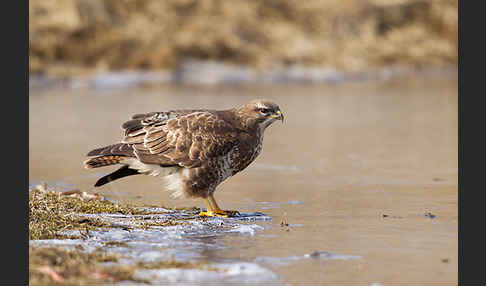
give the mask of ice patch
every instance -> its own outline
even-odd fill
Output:
[[[290,264],[303,258],[302,256],[291,256],[287,257],[257,257],[254,262],[268,264],[272,266],[285,266]]]
[[[251,212],[247,213],[241,213],[237,216],[235,217],[225,218],[225,220],[233,220],[252,221],[271,221],[272,219],[272,217],[260,212]]]
[[[278,257],[257,257],[254,262],[265,263],[274,266],[283,266],[288,265],[296,261],[305,259],[326,260],[345,260],[362,259],[362,257],[360,256],[347,255],[331,253],[326,251],[314,251],[310,253],[300,256]]]
[[[220,237],[230,235],[247,235],[252,236],[265,228],[259,225],[250,223],[248,221],[266,221],[272,218],[262,213],[242,213],[240,217],[228,218],[216,218],[200,219],[195,211],[174,211],[158,208],[151,209],[154,213],[147,215],[101,214],[79,214],[80,217],[97,218],[109,223],[113,227],[87,231],[67,231],[63,234],[72,235],[80,235],[85,239],[70,239],[60,240],[56,239],[46,240],[31,240],[30,244],[40,245],[60,246],[73,249],[76,245],[82,245],[84,250],[89,251],[102,247],[109,251],[123,253],[133,261],[138,260],[151,262],[172,257],[178,259],[191,259],[203,257],[203,252],[209,250],[226,249],[226,246],[214,240]],[[177,225],[159,226],[155,225],[148,228],[141,227],[140,223],[149,223],[164,222],[171,219],[176,219]],[[117,243],[123,243],[118,247],[112,247]]]
[[[242,234],[255,235],[255,233],[259,230],[263,230],[264,228],[258,225],[239,225],[230,230],[229,232],[236,232]]]
[[[211,264],[211,270],[195,269],[176,269],[144,270],[138,270],[134,273],[136,278],[150,280],[153,285],[176,285],[180,286],[185,285],[260,285],[281,285],[278,280],[278,276],[271,271],[262,267],[254,263],[241,262],[243,263],[219,264]],[[121,283],[118,285],[133,285],[129,283]]]
[[[53,246],[79,250],[89,252],[101,249],[108,253],[122,254],[118,264],[131,264],[139,262],[150,263],[172,259],[180,261],[197,261],[201,259],[208,259],[207,254],[216,250],[227,249],[223,236],[254,236],[260,231],[265,230],[263,226],[252,223],[252,221],[268,221],[272,218],[262,213],[242,213],[239,217],[223,218],[216,217],[201,219],[198,215],[198,211],[175,211],[158,208],[152,208],[153,213],[145,215],[101,214],[79,214],[80,217],[96,218],[111,224],[111,227],[94,230],[68,231],[63,233],[70,235],[81,235],[84,239],[65,239],[31,240],[29,244],[37,246]],[[280,285],[276,275],[271,271],[255,263],[229,260],[222,264],[220,260],[208,265],[209,269],[141,269],[136,271],[136,277],[149,279],[152,285],[205,285],[209,284],[226,285]],[[175,218],[176,225],[162,226],[165,221]],[[124,281],[115,285],[141,285],[132,281]],[[141,223],[158,223],[159,221],[162,225],[150,225],[150,227],[141,227]]]
[[[330,253],[325,251],[315,251],[307,255],[306,253],[304,256],[306,258],[318,259],[333,260],[341,260],[358,259],[362,259],[362,257],[360,256],[346,255]]]

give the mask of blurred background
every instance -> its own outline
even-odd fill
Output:
[[[458,43],[458,2],[453,0],[279,0],[256,1],[188,0],[33,0],[29,2],[30,75],[72,76],[104,71],[173,69],[190,59],[209,60],[247,66],[260,70],[296,65],[308,67],[325,67],[347,71],[367,70],[388,66],[433,67],[445,67],[457,65]]]

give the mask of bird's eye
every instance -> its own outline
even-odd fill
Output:
[[[267,112],[268,114],[270,110],[266,108],[260,108],[260,112],[266,114]]]

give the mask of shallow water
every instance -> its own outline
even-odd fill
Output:
[[[115,168],[85,170],[82,166],[85,154],[92,149],[119,141],[122,136],[120,126],[131,114],[187,107],[228,108],[256,98],[267,98],[277,102],[285,115],[285,124],[276,123],[266,130],[262,154],[249,168],[221,185],[214,196],[224,209],[237,209],[243,212],[263,212],[273,220],[250,222],[260,227],[251,233],[236,233],[203,238],[198,258],[211,261],[249,263],[275,274],[282,285],[420,285],[457,285],[458,218],[457,207],[457,80],[418,80],[413,81],[360,82],[331,85],[289,85],[168,86],[122,89],[55,89],[31,90],[29,100],[29,177],[32,185],[42,181],[59,190],[76,188],[86,191],[99,193],[109,198],[142,205],[167,206],[205,206],[201,200],[171,200],[168,193],[161,189],[160,179],[146,176],[136,176],[122,179],[96,189],[92,186],[99,177]],[[319,252],[332,254],[342,259],[323,259]],[[282,220],[290,226],[281,226]],[[174,253],[183,256],[184,251]],[[230,283],[239,285],[238,280]]]

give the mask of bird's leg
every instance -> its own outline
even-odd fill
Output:
[[[230,217],[235,216],[241,214],[237,211],[231,210],[223,210],[219,207],[214,198],[213,195],[209,195],[209,199],[213,207],[213,211],[214,215],[221,217]]]
[[[214,216],[213,208],[211,206],[207,198],[204,198],[204,201],[206,205],[207,209],[205,212],[203,211],[199,213],[199,216]]]

